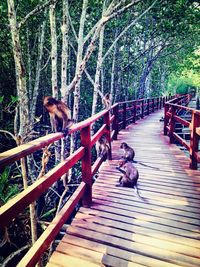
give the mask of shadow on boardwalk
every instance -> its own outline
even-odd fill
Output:
[[[47,266],[81,267],[100,266],[126,267],[135,266],[155,266],[159,267],[176,266],[187,266],[194,267],[200,266],[200,172],[188,169],[189,161],[181,150],[174,145],[169,145],[168,137],[164,137],[162,133],[163,123],[159,121],[163,111],[155,113],[120,132],[118,140],[113,142],[113,160],[105,162],[101,168],[97,179],[93,186],[93,203],[91,208],[81,208],[72,223],[67,229],[67,233],[57,247]],[[142,201],[134,194],[133,189],[116,187],[120,174],[115,168],[122,152],[119,148],[122,141],[133,147],[136,153],[135,160],[139,161],[146,165],[136,164],[140,174],[138,186],[141,196],[147,199],[148,203]]]

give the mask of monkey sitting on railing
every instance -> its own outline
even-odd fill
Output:
[[[110,148],[110,145],[108,141],[105,136],[106,135],[102,135],[98,141],[97,140],[96,146],[97,156],[103,159],[104,162],[108,157]]]
[[[71,112],[70,110],[65,103],[59,100],[56,100],[54,97],[50,96],[46,96],[45,98],[44,96],[43,104],[50,116],[50,120],[52,129],[52,131],[57,132],[62,131],[66,136],[68,132],[68,129],[73,123],[71,119]]]
[[[103,104],[105,109],[109,110],[111,107],[111,94],[110,93],[106,93],[102,99],[102,104]]]

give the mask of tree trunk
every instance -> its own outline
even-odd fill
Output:
[[[79,75],[79,68],[82,61],[83,54],[84,36],[83,37],[84,32],[84,28],[86,17],[86,13],[88,2],[88,0],[84,0],[83,2],[81,18],[80,17],[80,22],[78,40],[78,48],[76,66],[76,71],[75,76]],[[78,120],[79,108],[80,90],[80,78],[79,78],[75,85],[74,96],[74,101],[73,114],[73,118],[76,123]]]
[[[56,26],[55,9],[55,4],[51,5],[50,8],[49,12],[50,18],[50,22],[51,40],[51,54],[52,72],[52,93],[53,97],[58,98],[58,93],[57,76],[57,43]]]
[[[68,95],[65,100],[65,96],[67,89],[67,73],[68,55],[68,51],[69,33],[69,27],[68,4],[68,0],[63,0],[63,11],[62,30],[62,51],[61,74],[61,98],[66,104],[68,101]]]
[[[20,43],[19,30],[17,26],[17,24],[15,8],[14,0],[7,0],[8,6],[8,15],[12,40],[13,51],[15,64],[16,76],[17,92],[19,99],[19,112],[20,124],[18,128],[18,134],[23,137],[24,137],[29,128],[29,114],[28,101],[28,97],[26,85],[25,69],[22,57],[21,45]]]
[[[117,45],[117,41],[114,46],[113,57],[112,64],[111,77],[111,81],[110,90],[111,96],[112,100],[111,98],[111,104],[113,99],[114,99],[115,89],[115,77],[116,63],[116,59]],[[117,35],[117,31],[116,29],[115,36],[115,40]]]
[[[104,36],[104,30],[105,26],[104,25],[101,29],[99,39],[99,46],[97,62],[95,77],[93,93],[93,97],[92,112],[92,116],[96,113],[96,109],[98,97],[98,90],[100,90],[100,78],[102,63],[103,48]],[[105,1],[104,1],[102,14],[102,18],[104,16],[105,8]]]
[[[45,36],[46,21],[44,21],[41,26],[41,28],[39,32],[38,47],[38,55],[37,62],[35,79],[35,83],[32,95],[31,104],[31,118],[30,122],[33,126],[34,122],[34,119],[36,111],[37,98],[39,93],[39,89],[40,75],[41,67],[43,52]]]

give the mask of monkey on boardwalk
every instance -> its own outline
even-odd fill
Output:
[[[104,161],[108,158],[110,147],[110,145],[105,136],[106,135],[102,135],[98,141],[97,140],[96,147],[98,157],[101,157]]]
[[[63,131],[65,132],[72,124],[71,116],[71,112],[70,110],[65,103],[59,100],[56,100],[54,97],[50,96],[46,96],[45,98],[44,96],[43,104],[50,116],[50,120],[52,129],[52,131],[56,132]]]
[[[110,93],[106,93],[102,99],[102,104],[103,104],[105,109],[109,110],[111,107],[111,94]]]
[[[122,142],[120,146],[121,149],[123,149],[124,153],[125,154],[121,157],[128,161],[133,161],[134,157],[135,157],[135,153],[134,149],[130,147],[127,143],[123,142]]]
[[[122,158],[133,163],[137,163],[145,167],[151,168],[154,169],[159,170],[159,168],[151,166],[147,164],[143,163],[139,161],[134,160],[135,154],[135,153],[134,149],[130,147],[127,143],[123,142],[122,144],[121,142],[120,148],[124,150],[124,156],[123,154]]]
[[[141,197],[138,191],[137,184],[138,179],[139,177],[139,173],[137,169],[133,164],[132,162],[125,160],[127,159],[121,158],[118,163],[118,167],[115,167],[123,174],[119,179],[119,184],[116,186],[128,187],[133,188],[135,192],[138,197],[139,198],[144,201],[144,198]]]

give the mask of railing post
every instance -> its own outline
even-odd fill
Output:
[[[126,103],[123,103],[123,124],[122,128],[125,129],[126,127]]]
[[[175,130],[175,123],[174,116],[176,111],[176,107],[175,106],[171,106],[171,119],[169,119],[170,123],[169,128],[170,126],[169,133],[170,143],[174,143],[174,138],[173,134]]]
[[[110,111],[108,111],[104,116],[104,123],[106,124],[106,128],[104,133],[106,138],[109,143],[110,149],[109,148],[108,159],[110,160],[112,159],[112,155],[111,142],[111,138],[110,123]]]
[[[164,108],[165,105],[166,100],[165,102],[166,98],[166,97],[163,97],[162,101],[163,103],[162,104]]]
[[[151,114],[150,113],[150,99],[148,97],[147,102],[147,115]]]
[[[119,128],[118,121],[119,111],[118,113],[119,109],[119,105],[117,104],[113,109],[113,115],[115,116],[114,119],[112,126],[112,128],[114,131],[113,139],[116,140],[117,140],[117,136],[119,132]]]
[[[169,121],[167,117],[167,113],[169,109],[169,105],[165,103],[164,106],[164,135],[167,135],[167,125],[168,121]]]
[[[91,146],[90,148],[91,140],[90,129],[90,125],[85,127],[80,131],[81,137],[81,145],[85,147],[85,151],[84,155],[82,159],[82,181],[86,183],[86,190],[83,197],[83,206],[86,207],[90,207],[92,202],[92,177],[91,168],[92,164],[91,159]]]
[[[145,117],[144,116],[144,100],[141,100],[141,118]]]
[[[190,148],[190,163],[189,167],[192,169],[197,169],[197,164],[198,162],[195,156],[195,153],[198,152],[198,148],[199,138],[198,134],[196,132],[196,128],[199,127],[200,123],[200,118],[198,114],[196,114],[193,110],[192,114],[192,118],[191,125],[190,130],[191,128]]]
[[[159,100],[159,107],[161,110],[162,106],[162,97],[160,97]]]
[[[137,101],[134,100],[133,105],[133,123],[137,122],[136,121],[136,115],[137,105]]]
[[[154,98],[152,98],[152,112],[151,110],[152,114],[154,112],[154,108],[155,102]]]
[[[159,97],[157,97],[157,111],[159,108]]]

